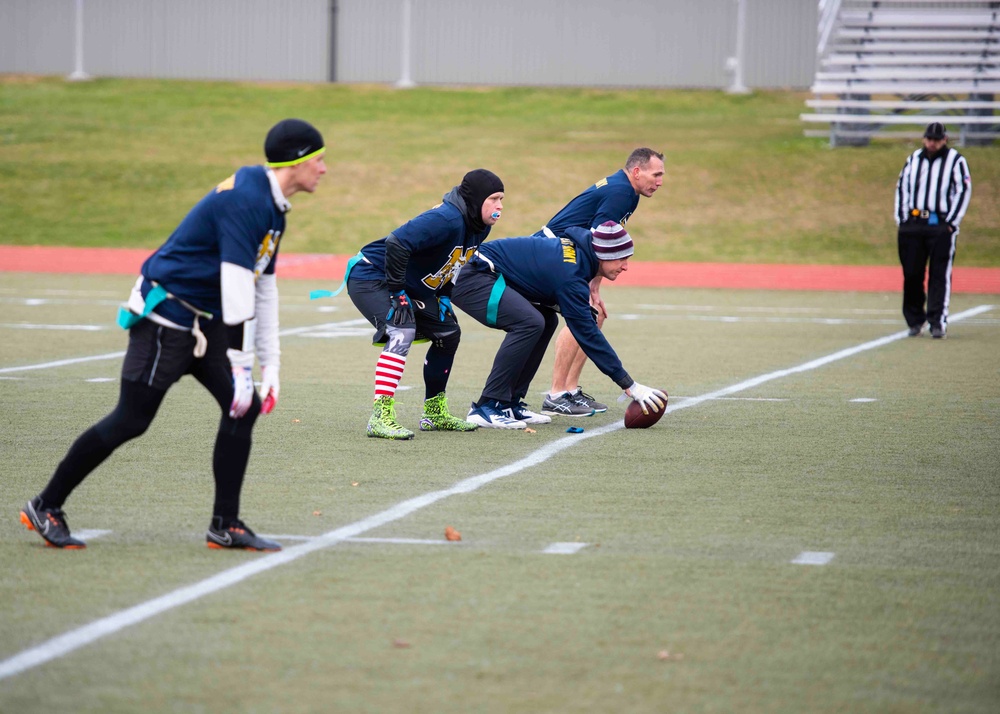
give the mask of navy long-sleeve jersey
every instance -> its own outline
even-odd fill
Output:
[[[564,317],[567,326],[585,353],[599,369],[624,389],[630,387],[633,381],[624,368],[619,358],[598,327],[590,308],[590,282],[598,272],[598,260],[592,246],[591,231],[575,227],[565,229],[565,235],[558,238],[539,236],[505,238],[486,242],[478,249],[479,256],[492,264],[494,270],[503,276],[507,284],[529,301],[558,309]]]
[[[594,228],[607,221],[615,222],[625,226],[629,218],[636,209],[640,198],[629,182],[626,172],[622,169],[592,185],[572,200],[546,224],[555,236],[564,236],[569,227]],[[543,235],[542,230],[535,235]]]
[[[462,209],[463,202],[454,189],[445,195],[442,203],[412,219],[391,233],[409,252],[409,259],[406,267],[405,288],[410,297],[430,302],[436,295],[449,294],[452,279],[457,269],[464,265],[489,234],[490,227],[476,234],[468,230]],[[361,251],[365,259],[354,266],[350,276],[365,280],[382,280],[386,274],[386,237],[364,245]]]
[[[141,273],[145,279],[142,290],[144,298],[151,288],[150,281],[156,281],[173,295],[219,319],[222,313],[221,264],[226,262],[254,271],[255,276],[274,273],[279,242],[286,225],[285,214],[276,201],[264,166],[246,166],[221,183],[193,207],[165,243],[142,264]],[[195,315],[174,300],[165,300],[155,307],[155,312],[178,325],[191,327]]]

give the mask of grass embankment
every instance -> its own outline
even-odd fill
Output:
[[[629,228],[639,244],[637,260],[874,264],[895,264],[896,252],[892,205],[894,183],[905,157],[917,142],[878,142],[867,148],[830,149],[824,141],[802,137],[803,93],[759,92],[739,97],[713,91],[682,91],[501,88],[420,88],[404,91],[382,86],[235,83],[108,79],[73,84],[57,78],[0,76],[0,217],[6,232],[0,243],[31,245],[157,247],[198,198],[236,167],[261,160],[263,136],[271,123],[290,115],[315,122],[327,139],[330,171],[317,195],[298,197],[284,251],[351,253],[433,204],[471,168],[488,166],[505,180],[505,215],[494,236],[530,234],[582,188],[619,168],[632,148],[645,144],[667,153],[667,180],[658,195],[642,201]],[[974,181],[974,198],[960,237],[958,261],[967,266],[1000,267],[1000,146],[966,148]]]

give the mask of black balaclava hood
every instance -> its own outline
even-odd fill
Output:
[[[465,204],[466,209],[465,216],[467,225],[474,233],[482,232],[486,227],[482,219],[482,205],[488,197],[495,193],[504,191],[504,187],[500,178],[490,171],[485,169],[475,169],[466,174],[458,188],[458,192]]]

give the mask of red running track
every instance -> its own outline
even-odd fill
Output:
[[[618,284],[628,286],[818,291],[897,292],[902,290],[902,277],[899,266],[863,266],[647,262],[631,262],[628,271],[619,278]],[[0,246],[0,272],[33,272],[137,275],[142,263],[151,251],[146,249],[76,248]],[[339,285],[349,256],[341,255],[287,253],[280,256],[279,275],[286,278],[331,282]],[[1000,269],[957,266],[953,270],[953,293],[1000,294]]]

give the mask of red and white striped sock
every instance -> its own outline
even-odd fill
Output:
[[[407,357],[383,351],[380,355],[376,366],[375,379],[375,399],[384,396],[393,397],[403,374]]]

